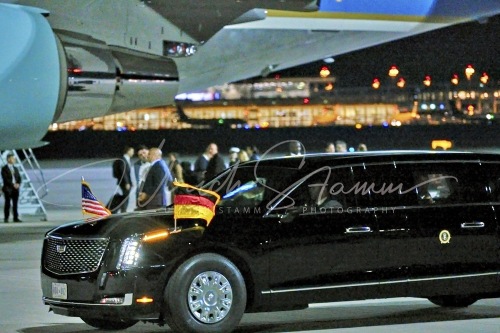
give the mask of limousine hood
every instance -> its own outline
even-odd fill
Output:
[[[174,228],[173,209],[168,208],[164,209],[152,210],[111,215],[104,217],[93,217],[72,222],[56,227],[48,232],[46,236],[64,237],[93,238],[97,237],[101,238],[120,239],[136,234],[141,234],[164,229],[169,229]]]

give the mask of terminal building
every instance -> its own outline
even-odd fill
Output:
[[[277,77],[250,82],[236,83],[213,87],[205,91],[177,96],[177,105],[169,105],[153,108],[136,110],[114,115],[51,125],[50,130],[91,130],[124,131],[199,128],[206,128],[214,125],[235,128],[274,128],[343,125],[360,127],[367,126],[399,126],[409,124],[469,123],[498,121],[500,88],[480,84],[475,87],[449,84],[434,84],[420,87],[395,84],[377,85],[375,81],[372,87],[337,88],[334,78],[281,78]]]

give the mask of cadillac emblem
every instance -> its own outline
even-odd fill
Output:
[[[59,253],[64,253],[66,250],[66,245],[56,245],[56,251]]]
[[[442,230],[439,235],[439,239],[442,245],[443,244],[448,244],[450,242],[451,236],[450,232],[446,230]]]

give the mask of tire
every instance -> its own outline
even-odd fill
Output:
[[[91,318],[81,317],[82,320],[88,325],[99,329],[110,330],[121,330],[126,329],[136,324],[138,322],[133,320],[128,321],[122,320],[110,320]]]
[[[477,301],[477,299],[471,296],[435,296],[437,297],[433,297],[429,298],[429,301],[436,305],[444,307],[467,307],[471,305]]]
[[[245,282],[242,275],[236,266],[228,259],[220,255],[212,253],[203,253],[190,258],[179,267],[172,276],[166,286],[164,296],[166,321],[173,331],[179,332],[208,333],[217,333],[230,332],[238,325],[245,310],[247,298]]]

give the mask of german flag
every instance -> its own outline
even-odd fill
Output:
[[[174,194],[174,220],[186,218],[192,219],[195,218],[204,219],[207,223],[208,226],[215,214],[215,208],[221,197],[216,192],[195,187],[185,183],[174,182],[173,185],[185,191],[178,191],[184,193]],[[195,190],[189,193],[188,189]]]

